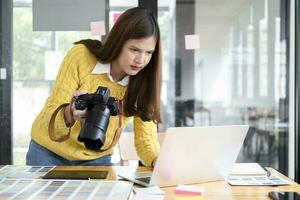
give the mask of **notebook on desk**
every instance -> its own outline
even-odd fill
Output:
[[[258,163],[235,163],[233,166],[233,168],[230,173],[230,176],[246,176],[244,177],[254,176],[259,177],[257,176],[268,177],[271,175],[270,171],[269,171],[264,167]]]
[[[127,173],[120,173],[119,176],[144,186],[158,185],[159,186],[171,186],[181,184],[190,184],[210,181],[223,180],[228,176],[237,157],[247,133],[249,126],[245,125],[234,125],[232,126],[220,126],[198,127],[185,127],[169,128],[166,133],[153,173],[148,172],[131,174]]]

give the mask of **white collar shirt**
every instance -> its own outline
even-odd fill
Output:
[[[113,82],[115,82],[112,77],[110,72],[111,66],[110,68],[110,64],[103,64],[99,62],[97,62],[94,68],[91,73],[92,74],[107,74],[108,78]],[[117,82],[117,84],[124,86],[127,86],[129,82],[129,77],[127,74],[123,79]]]

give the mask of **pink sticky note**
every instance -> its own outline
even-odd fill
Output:
[[[199,49],[200,47],[200,42],[199,35],[195,34],[193,35],[185,35],[185,49],[189,50],[192,49]]]
[[[119,18],[122,13],[114,13],[113,16],[113,22],[116,22],[118,18]]]
[[[106,33],[105,29],[105,25],[104,21],[95,21],[90,23],[91,33],[94,36],[98,36],[105,35]]]
[[[179,194],[192,195],[202,195],[204,192],[204,188],[200,186],[188,185],[178,185],[175,189],[175,194]]]

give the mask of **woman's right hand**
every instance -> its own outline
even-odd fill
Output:
[[[83,90],[76,90],[73,95],[73,97],[70,104],[65,108],[64,116],[65,116],[66,125],[68,126],[72,126],[76,120],[80,121],[80,123],[84,123],[85,120],[87,116],[87,109],[81,110],[77,110],[75,106],[75,104],[74,97],[78,97],[79,96],[87,93],[87,91]]]
[[[84,122],[87,116],[87,108],[86,108],[83,110],[77,110],[75,106],[75,102],[73,99],[72,103],[72,107],[71,107],[73,114],[74,121],[75,120],[77,120],[81,122],[82,123]],[[88,92],[85,90],[78,90],[74,92],[73,97],[77,97],[81,95],[85,94]]]

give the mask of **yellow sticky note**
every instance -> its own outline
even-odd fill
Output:
[[[191,196],[185,195],[183,196],[179,195],[181,196],[176,195],[175,198],[175,200],[204,200],[204,196],[198,196],[200,195],[195,196]]]

